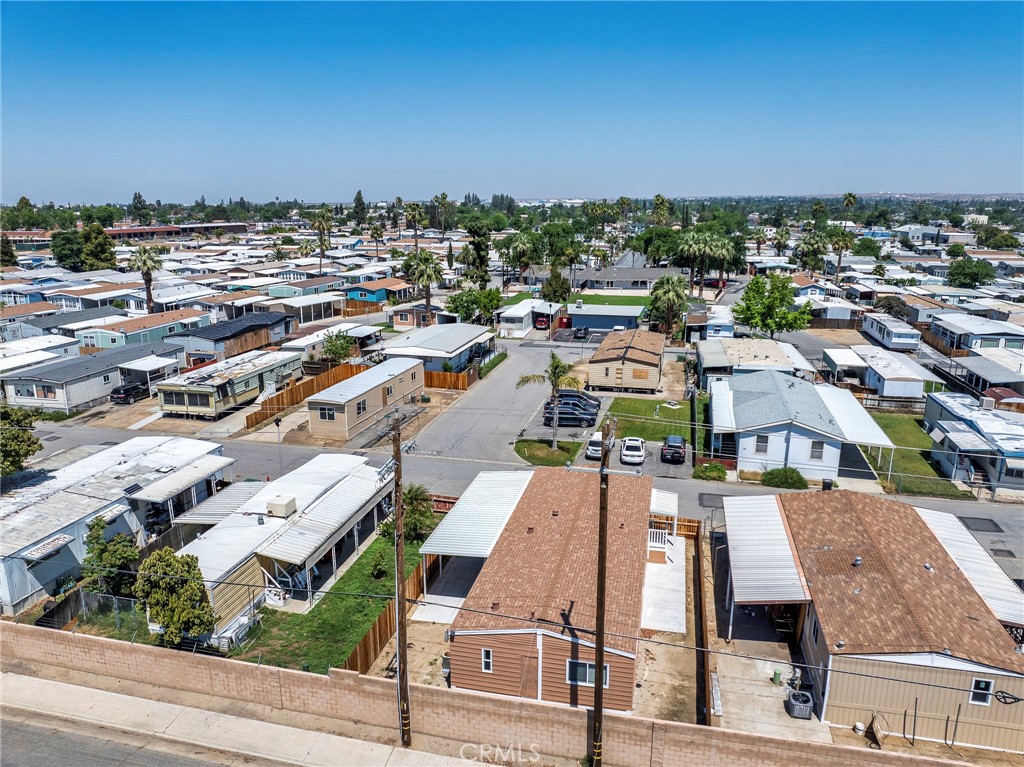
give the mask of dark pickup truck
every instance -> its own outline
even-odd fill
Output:
[[[686,459],[686,444],[683,437],[674,435],[672,436],[667,436],[661,449],[660,457],[662,462],[667,463],[683,463]]]

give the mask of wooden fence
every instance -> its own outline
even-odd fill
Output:
[[[862,320],[858,318],[842,319],[832,319],[828,318],[812,317],[810,321],[809,328],[816,329],[847,329],[860,330],[862,325]]]
[[[279,393],[270,397],[262,403],[260,409],[246,416],[246,428],[251,429],[293,407],[301,403],[310,396],[369,369],[367,365],[341,364],[320,375],[291,386]]]
[[[927,344],[948,357],[954,358],[957,357],[965,357],[970,355],[970,351],[963,349],[953,349],[941,338],[929,330],[921,330],[922,338]]]
[[[396,619],[395,602],[392,598],[385,609],[350,654],[343,668],[363,674],[367,672],[396,632]],[[405,587],[407,600],[416,600],[423,595],[423,560],[406,580]],[[427,571],[427,582],[433,581],[439,571],[440,563],[437,555],[429,554],[425,556]],[[416,605],[407,604],[407,613],[415,609]]]
[[[854,396],[859,400],[865,409],[886,412],[908,413],[915,414],[923,414],[925,409],[925,400],[920,398],[889,398],[871,394],[867,395],[854,392]]]
[[[343,317],[351,317],[375,313],[379,312],[383,310],[383,304],[377,302],[346,299],[345,306],[343,312]]]
[[[459,497],[453,496],[447,496],[435,494],[431,494],[432,507],[433,513],[446,513],[452,509],[459,499]]]
[[[169,547],[177,551],[197,538],[199,534],[204,531],[203,527],[196,525],[172,525],[170,529],[140,548],[139,559],[140,563],[157,550]]]
[[[462,373],[444,372],[425,370],[425,387],[430,388],[447,389],[465,391],[479,379],[479,368],[474,367]]]

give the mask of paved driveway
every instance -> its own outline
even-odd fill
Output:
[[[858,479],[875,480],[876,476],[857,445],[843,443],[841,449],[838,476]]]

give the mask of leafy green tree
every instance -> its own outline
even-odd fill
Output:
[[[34,414],[31,410],[4,405],[0,405],[0,474],[5,476],[21,470],[26,460],[42,448],[41,442],[33,433]]]
[[[81,233],[76,230],[53,232],[51,243],[51,252],[58,265],[73,272],[78,272],[83,270],[82,261],[83,241]]]
[[[1001,231],[989,238],[986,243],[986,246],[993,249],[1020,249],[1022,246],[1019,240],[1011,233]]]
[[[352,214],[357,224],[361,226],[366,223],[368,209],[360,188],[355,194],[353,203]]]
[[[964,245],[957,243],[948,246],[946,253],[947,257],[951,259],[955,259],[964,258],[967,254]]]
[[[476,317],[479,311],[478,295],[480,291],[474,288],[470,288],[448,296],[446,303],[446,307],[447,311],[457,314],[462,322],[472,322]]]
[[[431,294],[432,286],[443,279],[443,270],[439,261],[432,252],[424,250],[418,250],[407,260],[405,269],[407,277],[424,290],[426,312],[425,323],[430,324],[432,320],[431,307]]]
[[[96,221],[101,224],[103,228],[108,228],[112,227],[114,222],[120,215],[120,211],[116,208],[107,205],[96,207],[93,211]]]
[[[17,257],[12,243],[6,235],[0,235],[0,266],[17,266]]]
[[[85,540],[86,552],[82,567],[82,575],[95,583],[90,590],[120,596],[131,596],[134,578],[130,568],[138,562],[139,550],[130,537],[124,533],[118,533],[108,540],[106,536],[107,522],[101,517],[96,517],[90,522]]]
[[[858,257],[871,258],[877,260],[881,258],[881,245],[876,238],[868,237],[861,237],[853,244],[853,255]]]
[[[914,251],[914,244],[906,234],[901,234],[898,240],[902,249],[910,251]]]
[[[145,288],[147,313],[153,313],[153,298],[152,294],[153,274],[163,268],[163,262],[161,257],[152,247],[140,246],[128,262],[128,268],[133,271],[141,272]]]
[[[133,590],[136,597],[148,611],[150,619],[163,628],[163,639],[165,644],[175,645],[181,642],[184,635],[198,637],[213,630],[216,624],[216,617],[210,604],[197,557],[193,555],[176,555],[169,546],[155,552],[141,563]]]
[[[523,374],[517,381],[516,388],[518,389],[528,385],[539,384],[550,386],[553,405],[552,432],[552,438],[551,449],[557,450],[558,411],[559,407],[559,390],[564,389],[581,389],[582,385],[578,377],[572,374],[572,364],[562,360],[555,353],[551,351],[548,365],[542,374]]]
[[[295,246],[297,242],[293,236],[289,235],[286,235],[281,238],[280,244],[283,246]]]
[[[792,309],[793,301],[791,278],[787,275],[779,275],[773,274],[766,278],[760,275],[753,277],[748,284],[739,302],[734,305],[733,312],[736,321],[749,327],[767,333],[772,340],[778,333],[805,329],[809,325],[811,317],[811,306],[809,302],[803,304],[797,310]]]
[[[353,343],[350,337],[344,331],[340,331],[327,334],[324,339],[322,351],[322,357],[333,363],[340,363],[352,356],[352,349]]]
[[[323,276],[323,261],[330,246],[330,235],[334,228],[334,218],[333,213],[329,207],[325,205],[309,216],[309,224],[312,230],[316,233],[320,256],[318,270],[318,275]]]
[[[963,215],[959,213],[954,212],[948,216],[948,220],[951,226],[958,229],[963,226],[965,219]]]
[[[100,223],[93,223],[83,229],[82,234],[82,267],[84,271],[91,271],[105,269],[115,269],[117,265],[114,250],[114,242],[106,233]]]
[[[911,316],[911,312],[909,307],[899,296],[891,295],[886,295],[878,298],[874,303],[873,308],[874,311],[885,313],[898,319],[905,321],[909,320]]]
[[[947,284],[954,287],[974,289],[981,285],[989,284],[996,279],[996,271],[993,265],[985,260],[966,257],[954,260],[951,264],[947,276]]]
[[[540,296],[543,300],[553,303],[564,303],[569,299],[571,292],[571,287],[569,281],[562,275],[560,270],[553,268],[549,277],[541,287]]]
[[[680,275],[663,275],[655,283],[651,291],[652,304],[663,312],[666,318],[667,334],[670,338],[674,336],[676,315],[681,310],[685,310],[688,302],[689,292],[687,281]]]

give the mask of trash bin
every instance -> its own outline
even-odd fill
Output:
[[[431,397],[425,394],[420,395],[420,402],[423,403],[430,403],[431,401]]]
[[[791,690],[788,697],[785,702],[785,708],[790,717],[800,719],[810,720],[812,717],[813,699],[810,693],[797,690]]]
[[[822,491],[831,491],[833,488],[833,480],[829,478],[822,478]]]

